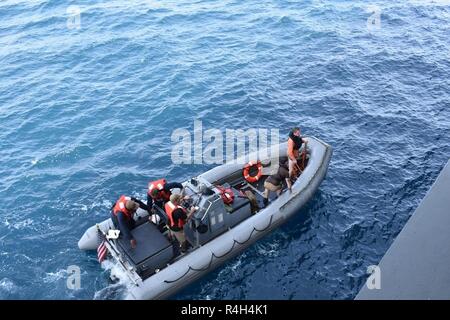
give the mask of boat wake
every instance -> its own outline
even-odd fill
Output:
[[[119,263],[114,262],[109,260],[104,260],[101,265],[106,272],[111,275],[111,283],[107,286],[95,292],[93,300],[118,300],[124,298],[128,287],[132,285],[130,280],[124,270],[120,268]]]

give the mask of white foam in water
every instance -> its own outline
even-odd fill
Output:
[[[11,293],[15,292],[17,288],[13,281],[7,278],[4,278],[0,280],[0,292]]]
[[[22,259],[29,262],[33,262],[35,261],[28,256],[22,253],[19,253],[14,255],[15,259]]]
[[[131,281],[123,270],[118,263],[115,263],[109,260],[106,260],[101,263],[102,268],[109,272],[117,281],[100,290],[95,292],[94,296],[94,300],[98,300],[109,299],[116,297],[124,292],[122,290],[132,285]]]
[[[23,220],[19,222],[12,226],[16,229],[23,229],[33,224],[33,220],[29,218],[24,220]]]
[[[29,218],[26,219],[15,223],[10,223],[6,218],[3,222],[3,224],[9,229],[15,229],[17,230],[22,229],[28,226],[33,224],[33,220]]]
[[[443,6],[450,5],[450,0],[410,0],[410,3],[414,5],[421,5],[438,6]]]
[[[55,207],[51,208],[58,209],[76,209],[82,212],[87,212],[90,210],[100,209],[100,214],[103,215],[105,214],[104,211],[105,208],[109,209],[112,205],[112,202],[107,200],[103,200],[102,203],[95,202],[88,204],[73,202],[58,203]],[[108,211],[110,210],[105,210]]]
[[[275,257],[279,256],[280,252],[279,245],[278,243],[267,243],[261,244],[259,243],[256,245],[257,253],[260,255],[268,257]]]
[[[103,206],[108,207],[106,208],[110,208],[112,205],[112,201],[108,200],[103,200],[102,205]]]
[[[30,161],[32,162],[31,163],[33,166],[37,164],[39,161],[38,159],[34,159]]]
[[[46,273],[46,275],[43,279],[44,282],[46,283],[50,283],[55,282],[64,278],[64,279],[67,278],[67,270],[63,269],[60,270],[56,272],[55,273],[51,272]]]

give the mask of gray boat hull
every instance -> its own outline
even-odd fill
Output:
[[[267,207],[216,238],[186,255],[147,279],[130,285],[127,290],[126,299],[163,299],[169,297],[242,252],[248,247],[281,225],[302,208],[313,196],[325,177],[332,153],[332,149],[329,145],[314,137],[307,138],[310,155],[308,165],[300,177],[294,184],[291,192],[284,192]],[[227,164],[212,169],[201,176],[211,182],[217,181],[223,176],[242,169],[242,164]],[[286,145],[282,144],[280,148],[280,154],[286,153]]]

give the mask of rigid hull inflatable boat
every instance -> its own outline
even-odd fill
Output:
[[[291,192],[285,188],[279,197],[271,193],[270,201],[264,208],[262,194],[265,178],[276,172],[277,167],[269,165],[276,159],[259,159],[263,167],[261,176],[257,181],[250,183],[244,177],[242,164],[225,164],[214,168],[184,183],[184,194],[190,196],[190,200],[198,209],[184,226],[184,231],[191,248],[183,254],[164,228],[151,222],[146,211],[139,209],[136,215],[137,225],[132,231],[133,237],[137,240],[138,246],[131,250],[129,242],[121,238],[108,240],[104,242],[109,252],[108,256],[130,279],[126,294],[126,299],[164,299],[175,293],[233,257],[286,221],[290,217],[301,209],[314,194],[325,177],[332,153],[331,146],[314,137],[307,137],[307,158],[304,170],[292,186]],[[96,250],[99,244],[99,235],[105,235],[115,228],[110,218],[88,229],[78,243],[80,250]],[[281,163],[287,160],[286,153],[287,144],[279,144],[279,159],[275,163]],[[232,190],[234,201],[227,204],[223,197],[223,189]]]

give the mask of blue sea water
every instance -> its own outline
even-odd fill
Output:
[[[282,1],[231,0],[215,1],[110,0],[106,1],[2,0],[0,4],[0,194],[0,299],[121,299],[121,289],[108,281],[108,272],[100,268],[95,253],[80,252],[76,243],[88,227],[108,217],[109,207],[121,193],[144,197],[148,179],[161,177],[181,181],[209,169],[211,165],[176,165],[171,162],[171,134],[177,127],[192,130],[194,120],[202,120],[205,129],[278,128],[284,135],[292,125],[300,125],[305,135],[315,135],[335,147],[328,175],[313,199],[289,222],[234,259],[173,297],[177,299],[352,299],[366,280],[366,267],[378,262],[404,225],[450,156],[450,3],[446,1]],[[74,264],[81,268],[81,290],[67,289],[67,267]],[[81,10],[79,29],[70,15],[70,5]],[[368,23],[379,12],[380,22]]]

